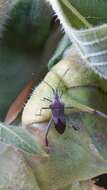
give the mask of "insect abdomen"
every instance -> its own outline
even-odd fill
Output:
[[[55,124],[55,127],[58,133],[63,134],[65,130],[66,126],[66,123],[61,121],[59,118],[57,124],[53,123]]]

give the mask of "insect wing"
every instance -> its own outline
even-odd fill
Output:
[[[65,116],[64,113],[64,109],[59,109],[61,110],[58,110],[54,113],[56,114],[51,115],[53,116],[53,120],[55,125],[55,127],[58,133],[63,134],[65,130],[66,126]]]
[[[66,126],[66,123],[61,121],[61,119],[58,119],[58,121],[56,125],[55,123],[55,127],[58,132],[58,133],[63,134],[65,130]]]

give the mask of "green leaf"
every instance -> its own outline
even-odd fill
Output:
[[[87,19],[88,22],[95,26],[96,25],[102,24],[107,22],[107,2],[106,0],[100,1],[102,0],[91,0],[91,2],[90,4],[90,0],[68,0],[71,5],[72,3],[73,8],[74,6],[84,18]],[[97,10],[96,8],[97,6]]]
[[[58,0],[60,7],[61,5],[61,10],[63,11],[64,15],[66,18],[66,19],[71,25],[72,26],[78,29],[81,28],[89,28],[91,27],[90,23],[86,20],[84,16],[81,15],[77,9],[73,6],[72,7],[72,3],[67,0],[63,1],[65,0]]]
[[[40,149],[38,147],[36,142],[31,136],[26,129],[25,129],[21,127],[9,126],[5,126],[4,124],[0,123],[0,141],[4,143],[13,145],[22,150],[33,154],[34,153],[40,153]]]
[[[91,29],[86,30],[82,31],[75,31],[74,34],[78,44],[76,45],[79,47],[77,47],[83,59],[89,67],[90,67],[102,77],[106,78],[107,80],[107,24],[99,26],[95,27],[94,27]]]
[[[46,148],[49,152],[48,156],[49,156],[47,160],[45,161],[41,159],[39,166],[38,165],[38,160],[36,160],[36,156],[32,158],[32,157],[29,158],[29,162],[32,166],[33,170],[38,178],[38,180],[43,188],[44,189],[50,190],[55,190],[57,186],[58,189],[63,189],[71,184],[77,183],[80,181],[82,181],[90,179],[94,177],[102,174],[107,173],[107,161],[106,161],[101,157],[99,153],[95,147],[92,143],[91,140],[85,131],[77,131],[73,130],[71,126],[66,125],[66,130],[63,135],[57,133],[55,129],[54,124],[49,132],[48,138],[49,142],[49,147]],[[38,129],[41,129],[41,123],[39,127],[38,125]],[[43,126],[46,128],[47,124]],[[35,136],[39,135],[35,133]]]
[[[84,116],[86,117],[82,117],[82,121],[80,122],[83,122],[83,126],[84,124],[91,138],[93,143],[96,147],[105,160],[107,160],[107,131],[106,124],[107,126],[107,122],[105,119],[105,123],[102,118],[98,119],[97,119],[94,117]]]
[[[46,163],[41,161],[41,166],[37,167],[36,163],[34,162],[36,158],[34,159],[33,164],[33,169],[35,165],[35,171],[37,175],[41,174],[39,178],[41,182],[44,189],[49,189],[53,190],[57,188],[60,189],[64,189],[64,185],[68,186],[69,185],[80,181],[87,180],[107,172],[107,167],[106,146],[103,147],[103,142],[101,138],[100,138],[98,146],[96,146],[97,142],[95,144],[92,136],[88,130],[88,126],[92,130],[94,137],[94,129],[99,129],[98,134],[102,133],[103,135],[107,133],[107,119],[103,118],[99,115],[85,113],[83,112],[87,112],[87,106],[95,109],[107,114],[107,81],[101,78],[91,70],[87,68],[82,64],[82,60],[78,54],[76,53],[73,55],[71,51],[71,57],[65,59],[61,61],[50,70],[47,74],[44,79],[48,84],[43,81],[36,87],[31,97],[25,107],[23,112],[22,121],[24,125],[28,125],[32,123],[36,123],[41,122],[43,123],[50,120],[52,114],[51,110],[47,109],[42,111],[40,116],[36,115],[40,113],[41,108],[50,106],[50,103],[46,101],[42,101],[43,97],[53,100],[54,94],[53,96],[52,90],[49,85],[51,85],[54,89],[58,89],[59,91],[63,92],[61,99],[65,107],[66,129],[63,135],[59,134],[55,129],[54,124],[49,131],[48,137],[49,145],[49,158]],[[41,136],[45,135],[45,130],[48,124],[42,126],[38,126],[38,130],[34,128],[35,132],[34,135],[40,138],[40,142],[44,145],[44,139],[41,139]],[[71,126],[79,126],[80,130],[76,131]],[[66,108],[67,106],[71,107],[75,107],[75,109],[70,109],[69,112]],[[92,125],[92,121],[97,121],[95,126]],[[41,131],[40,135],[36,132],[40,130]],[[102,126],[104,130],[102,132]],[[99,150],[102,148],[102,151]]]
[[[30,166],[29,166],[27,161],[25,160],[24,155],[23,153],[12,146],[8,145],[3,144],[5,143],[0,143],[0,172],[1,170],[0,177],[0,190],[10,190],[15,189],[19,190],[23,189],[36,190],[41,190],[39,187],[38,183],[34,174]]]
[[[33,78],[32,75],[33,72],[35,75],[35,80],[37,80],[36,75],[36,74],[41,72],[41,61],[39,55],[38,56],[36,55],[33,57],[24,52],[15,50],[15,49],[8,48],[4,46],[0,45],[0,79],[1,77],[0,84],[1,91],[0,96],[0,120],[3,121],[6,113],[9,107],[15,99],[19,93],[24,87],[27,82]],[[42,69],[42,73],[44,72]],[[19,78],[19,74],[20,72],[20,76]],[[42,68],[44,69],[43,66]],[[39,81],[39,76],[38,79]]]
[[[72,26],[77,29],[90,27],[91,26],[97,26],[95,25],[106,23],[107,19],[107,1],[105,0],[102,1],[98,0],[91,0],[91,2],[90,4],[90,0],[57,0],[48,0],[51,4],[53,8],[57,14],[60,19],[62,24],[64,25],[65,24],[64,22],[65,20],[67,25],[68,23],[71,27]],[[96,8],[97,6],[97,10]]]
[[[9,19],[9,15],[13,7],[14,7],[18,0],[11,0],[13,1],[5,0],[1,0],[0,3],[0,36],[2,36],[2,33],[5,27],[5,25],[8,19]]]
[[[107,28],[107,24],[103,24],[101,23],[106,23],[107,19],[107,1],[105,1],[105,0],[101,2],[100,0],[97,1],[93,0],[91,2],[87,0],[86,1],[80,0],[73,1],[67,0],[63,0],[55,1],[54,3],[50,0],[50,1],[60,20],[67,34],[76,47],[86,64],[102,77],[107,79]],[[95,19],[92,23],[93,25],[88,24],[91,20]],[[97,26],[95,26],[99,23],[103,25]],[[98,7],[98,10],[96,10],[96,7]],[[94,26],[96,27],[91,27]]]
[[[48,64],[48,68],[51,69],[51,67],[58,63],[62,58],[64,54],[67,50],[68,49],[73,45],[70,44],[72,44],[67,36],[68,35],[64,35],[60,41],[57,48],[54,53],[54,54],[51,59],[50,59]]]
[[[5,117],[7,111],[9,107],[15,99],[19,93],[24,87],[27,82],[33,78],[35,78],[36,84],[46,71],[45,56],[47,57],[47,60],[49,60],[50,56],[43,54],[45,43],[50,36],[50,23],[52,18],[50,14],[51,10],[48,4],[43,0],[1,0],[0,3],[0,80],[0,87],[1,91],[0,96],[0,120],[3,121]],[[20,72],[20,77],[18,76]],[[51,47],[50,50],[51,53]]]
[[[18,48],[19,49],[23,49],[31,51],[35,51],[35,47],[37,49],[43,48],[44,44],[46,41],[49,34],[51,18],[51,14],[50,16],[51,11],[50,8],[46,2],[42,0],[17,0],[16,2],[9,13],[8,12],[9,17],[10,18],[6,20],[5,26],[3,34],[3,42],[9,46],[10,47]]]
[[[69,25],[70,26],[78,29],[83,28],[90,28],[91,26],[91,25],[86,18],[82,15],[80,13],[75,7],[75,5],[73,6],[71,1],[67,0],[54,0],[54,2],[51,0],[48,1],[52,4],[52,6],[53,8],[58,15],[59,19],[61,19],[61,24],[62,22],[63,26]]]

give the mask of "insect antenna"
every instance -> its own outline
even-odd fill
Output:
[[[66,70],[61,77],[56,73],[52,70],[50,71],[53,73],[58,76],[56,77],[59,77],[59,81],[56,89],[55,92],[59,94],[60,97],[62,96],[63,92],[64,91],[59,90],[62,79],[67,73],[71,68],[71,66],[67,69]],[[59,92],[60,92],[61,93],[59,93]]]
[[[55,94],[55,90],[47,81],[43,80],[44,84],[45,83],[50,87],[54,94]]]

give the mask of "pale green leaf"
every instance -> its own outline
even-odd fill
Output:
[[[57,185],[58,189],[63,189],[65,184],[68,186],[74,182],[77,182],[90,179],[97,176],[107,172],[107,160],[105,146],[103,148],[103,142],[101,138],[97,147],[96,143],[91,134],[95,135],[94,130],[95,128],[99,128],[98,134],[103,133],[103,136],[107,131],[107,119],[103,118],[99,115],[85,113],[90,107],[100,111],[106,114],[107,112],[107,81],[102,79],[96,74],[92,71],[80,64],[82,60],[80,58],[76,52],[73,56],[71,51],[71,57],[65,59],[61,61],[52,68],[45,77],[44,79],[35,89],[31,97],[25,107],[23,113],[22,120],[24,125],[28,125],[34,123],[42,122],[43,123],[50,120],[52,113],[50,109],[42,110],[40,115],[38,116],[42,107],[49,107],[50,103],[46,101],[42,101],[43,97],[53,99],[53,95],[52,90],[49,85],[51,85],[54,89],[58,88],[59,91],[64,90],[61,99],[65,107],[66,129],[63,135],[59,134],[55,129],[55,126],[53,125],[49,132],[48,137],[49,145],[48,149],[49,153],[49,158],[46,163],[41,161],[41,167],[37,167],[38,163],[34,162],[36,158],[32,160],[33,164],[33,169],[35,165],[35,171],[37,175],[41,174],[39,179],[42,183],[43,188],[47,189],[55,190]],[[33,130],[35,131],[34,135],[40,138],[40,143],[45,144],[45,139],[40,137],[45,135],[45,130],[48,124],[36,127],[32,125]],[[72,129],[72,125],[79,126],[80,130],[76,131]],[[67,111],[66,106],[75,107],[75,109],[71,109]],[[97,121],[96,124],[97,126],[92,125],[92,121]],[[103,126],[104,131],[100,130]],[[41,131],[38,135],[37,131]],[[43,81],[46,80],[48,84]],[[88,126],[92,132],[89,131]]]
[[[0,123],[0,141],[4,143],[13,145],[22,150],[30,153],[39,153],[40,151],[36,143],[36,142],[31,136],[26,129],[25,129],[21,127],[9,126],[5,126],[4,124]]]
[[[22,152],[21,152],[12,146],[8,145],[4,145],[4,143],[0,143],[0,190],[23,190],[41,190],[38,185],[38,183],[31,168],[28,164],[28,163],[25,159]],[[4,148],[1,148],[2,147]]]

